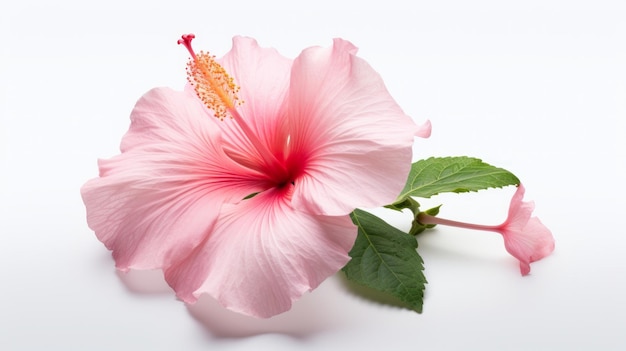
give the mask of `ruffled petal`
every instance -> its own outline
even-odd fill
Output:
[[[522,202],[525,188],[520,184],[512,199],[507,220],[500,226],[503,237],[506,250],[520,262],[520,271],[522,275],[527,275],[530,271],[530,263],[541,259],[553,252],[555,246],[555,242],[551,232],[537,217],[531,217],[534,207],[534,202]]]
[[[292,60],[280,55],[274,48],[261,48],[255,39],[237,36],[233,38],[232,50],[219,60],[222,65],[240,87],[239,97],[245,102],[236,108],[264,145],[268,147],[271,153],[281,159],[287,138],[287,131],[284,125],[286,110],[286,99],[288,91]],[[225,143],[231,144],[232,152],[237,154],[244,158],[249,159],[251,155],[260,156],[249,142],[242,143],[246,138],[241,130],[234,121],[223,121]]]
[[[432,125],[430,121],[431,120],[426,120],[423,124],[419,125],[417,131],[416,129],[415,136],[418,137],[425,138],[429,138],[431,134],[432,129]]]
[[[306,49],[293,63],[289,100],[289,120],[291,156],[306,166],[297,182],[293,199],[295,207],[319,214],[340,215],[349,213],[356,207],[376,207],[393,202],[404,186],[411,164],[413,139],[419,128],[401,109],[388,92],[380,76],[363,60],[355,56],[356,48],[349,42],[336,39],[332,48],[321,48],[317,47]]]
[[[290,205],[286,189],[275,189],[260,194],[236,205],[225,205],[211,236],[186,260],[167,269],[165,275],[166,279],[182,300],[193,304],[201,293],[207,293],[215,298],[224,306],[239,313],[265,318],[288,310],[295,299],[316,287],[326,278],[336,272],[349,261],[348,252],[355,241],[357,230],[348,216],[332,217],[312,215],[294,210]]]
[[[236,202],[261,188],[254,182],[255,174],[230,160],[221,149],[218,130],[197,101],[185,93],[163,88],[151,90],[138,101],[131,115],[131,125],[121,144],[122,154],[107,160],[99,160],[100,177],[89,181],[82,187],[81,192],[87,211],[87,221],[98,237],[113,253],[118,269],[125,270],[130,268],[147,269],[157,268],[183,258],[204,239],[213,225],[223,201]]]

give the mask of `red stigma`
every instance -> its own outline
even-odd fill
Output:
[[[191,34],[185,34],[180,37],[182,38],[177,41],[178,45],[183,44],[189,52],[194,60],[196,59],[196,55],[191,45],[191,41],[195,38],[195,34],[189,33]]]

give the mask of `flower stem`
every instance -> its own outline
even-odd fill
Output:
[[[499,232],[500,225],[496,226],[490,225],[481,225],[450,220],[429,215],[421,211],[417,217],[418,221],[423,224],[431,224],[451,226],[456,227],[468,229],[488,231]]]

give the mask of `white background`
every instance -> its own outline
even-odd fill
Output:
[[[273,2],[201,1],[168,5],[159,1],[121,2],[24,1],[0,4],[0,350],[238,350],[242,349],[489,350],[622,350],[626,348],[625,225],[626,42],[626,5],[619,1],[533,1],[420,4],[408,9],[392,1],[312,2],[286,6]],[[442,228],[419,237],[428,283],[423,315],[365,299],[337,274],[298,302],[290,312],[268,320],[254,320],[225,311],[208,298],[189,308],[177,300],[158,274],[116,274],[110,254],[87,227],[78,188],[97,173],[96,158],[115,155],[135,101],[152,86],[184,87],[187,52],[175,44],[180,34],[195,32],[195,46],[221,56],[229,49],[232,35],[248,35],[292,58],[307,46],[330,45],[332,37],[344,37],[360,47],[359,53],[383,76],[393,96],[415,121],[432,120],[432,138],[416,141],[415,158],[451,155],[471,155],[515,172],[527,187],[527,199],[536,200],[536,213],[554,233],[557,248],[553,255],[532,265],[531,275],[523,278],[496,234]],[[441,216],[496,224],[503,219],[511,188],[432,199],[429,203],[445,203]],[[408,229],[407,218],[381,212],[395,225]]]

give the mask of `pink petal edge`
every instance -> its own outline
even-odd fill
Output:
[[[131,126],[122,141],[122,154],[107,160],[99,160],[100,177],[89,181],[80,189],[87,212],[87,221],[98,237],[113,253],[117,268],[124,271],[130,268],[151,269],[163,267],[164,262],[175,260],[200,243],[210,230],[216,218],[222,203],[241,199],[246,195],[259,190],[259,186],[253,181],[255,174],[231,161],[221,150],[219,135],[212,123],[203,112],[201,105],[184,93],[165,88],[157,88],[146,93],[138,102],[131,115]],[[229,187],[222,186],[224,178],[229,180]]]
[[[272,190],[258,195],[237,205],[225,205],[211,236],[184,261],[170,267],[165,272],[166,279],[182,300],[193,304],[203,292],[215,298],[225,307],[236,312],[262,318],[267,318],[290,309],[292,303],[304,293],[313,289],[329,276],[335,273],[349,261],[347,253],[353,245],[357,231],[348,216],[330,217],[311,215],[290,208],[285,190]]]
[[[356,207],[377,207],[393,202],[404,186],[410,167],[414,137],[419,128],[401,109],[388,92],[380,76],[363,60],[355,56],[357,48],[347,41],[335,39],[333,47],[327,48],[315,47],[304,50],[294,61],[292,70],[289,101],[290,134],[294,151],[308,160],[308,164],[293,196],[294,206],[312,213],[331,215],[346,215]],[[428,127],[423,127],[424,134]]]
[[[537,217],[531,217],[534,207],[534,202],[522,202],[525,189],[521,183],[511,201],[508,218],[501,226],[501,232],[503,236],[506,250],[513,256],[519,260],[521,275],[527,275],[530,271],[530,264],[547,256],[552,253],[555,247],[555,242],[551,232]]]

